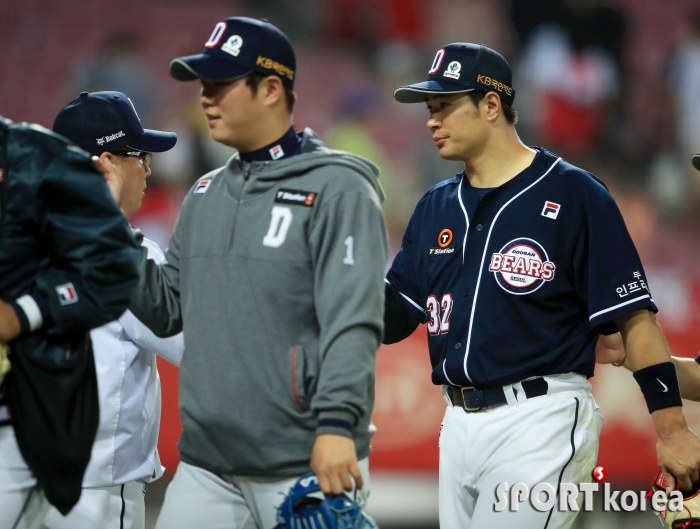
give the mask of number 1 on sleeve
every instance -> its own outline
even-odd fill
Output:
[[[353,250],[354,240],[353,236],[348,236],[344,242],[347,248],[346,255],[342,263],[350,266],[354,265],[354,261]]]

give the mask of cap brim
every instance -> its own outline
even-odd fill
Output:
[[[696,153],[691,156],[691,162],[693,166],[696,170],[700,171],[700,153]]]
[[[188,56],[175,59],[170,63],[170,73],[173,78],[180,81],[190,81],[201,79],[212,81],[219,81],[232,80],[246,75],[252,71],[251,69],[238,65],[226,60],[213,56],[205,54],[198,54],[196,55]]]
[[[151,152],[164,152],[173,148],[177,141],[177,135],[172,132],[168,132],[145,129],[143,134],[135,140],[129,141],[127,146],[137,150]]]
[[[396,100],[401,103],[420,103],[425,102],[425,96],[428,94],[449,94],[469,92],[475,90],[472,88],[467,88],[462,85],[443,81],[429,80],[424,82],[399,87],[395,91],[393,95]]]

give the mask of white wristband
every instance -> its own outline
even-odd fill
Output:
[[[24,312],[29,322],[30,332],[36,331],[42,327],[43,323],[43,318],[38,305],[31,295],[24,295],[17,299],[16,302]]]

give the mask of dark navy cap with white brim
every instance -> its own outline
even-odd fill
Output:
[[[466,88],[462,85],[443,81],[429,80],[411,85],[402,86],[396,89],[394,93],[394,98],[401,103],[420,103],[425,101],[426,94],[451,94],[468,92],[474,90],[474,88]]]

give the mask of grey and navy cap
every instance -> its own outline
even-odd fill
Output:
[[[402,86],[395,90],[394,97],[400,103],[424,103],[426,94],[448,94],[468,92],[474,90],[497,93],[503,102],[512,106],[515,94],[512,84],[512,72],[506,59],[497,52],[481,44],[465,43],[452,43],[439,50],[434,59],[426,81],[414,84]]]
[[[691,156],[691,162],[695,169],[699,170],[700,172],[700,153],[696,153]]]
[[[92,155],[98,155],[102,152],[125,148],[150,152],[163,152],[173,148],[177,140],[176,133],[144,129],[131,101],[124,93],[114,91],[91,92],[83,92],[60,110],[53,124],[53,131],[72,141]]]
[[[254,72],[264,75],[277,75],[287,89],[293,89],[296,72],[296,59],[291,43],[284,33],[265,19],[260,20],[244,17],[230,17],[217,24],[205,45],[202,53],[174,59],[170,65],[170,75],[178,81],[190,81],[200,79],[211,81],[224,81],[233,80]]]

